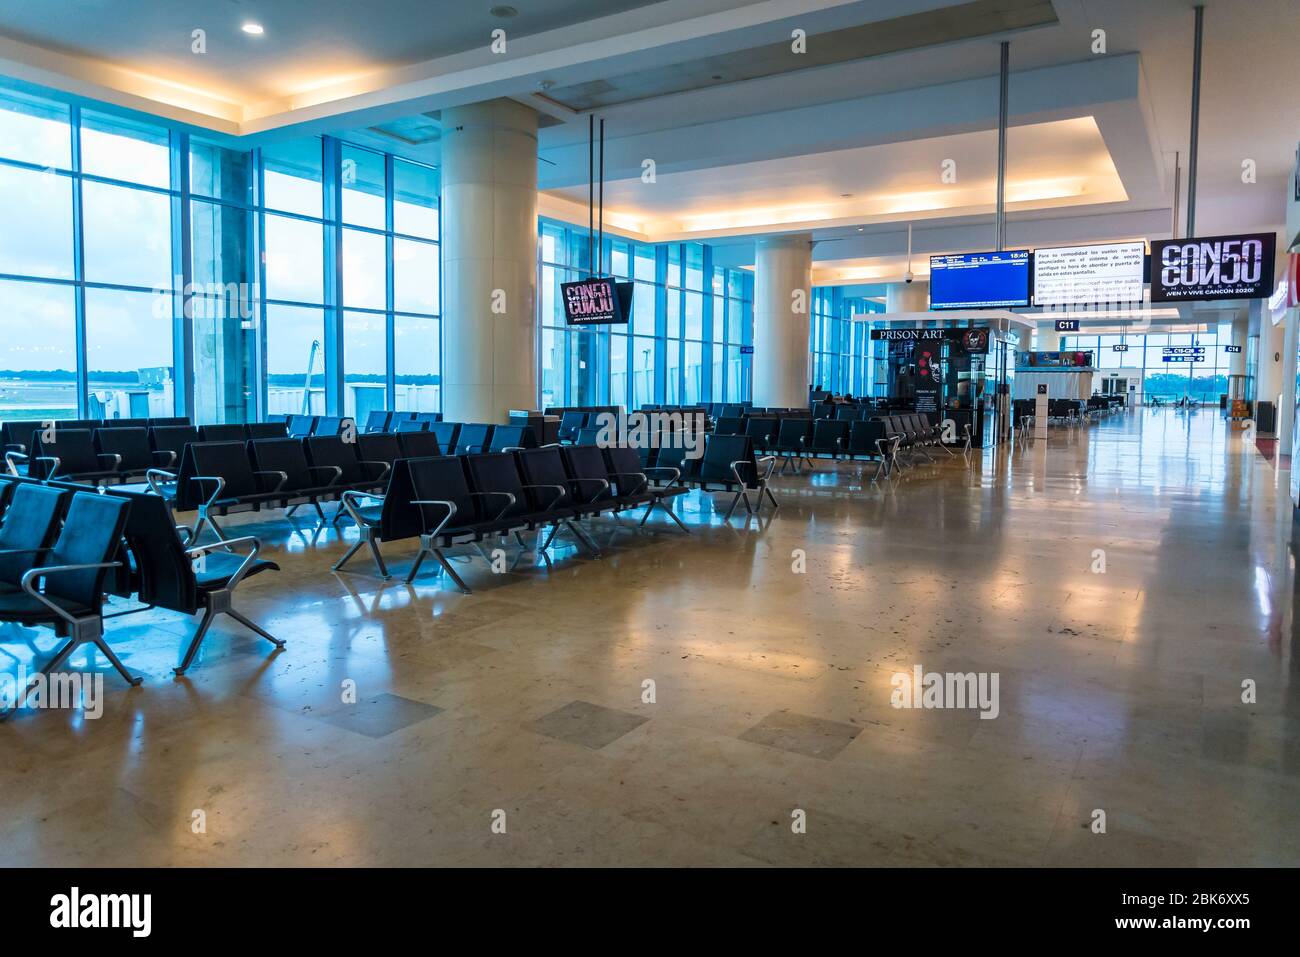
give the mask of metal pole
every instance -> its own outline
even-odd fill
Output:
[[[589,114],[589,220],[588,243],[588,271],[590,275],[594,275],[592,250],[594,231],[594,131],[595,118],[593,114]]]
[[[1002,41],[1000,45],[1000,81],[999,104],[997,190],[996,209],[996,251],[1002,251],[1005,247],[1005,195],[1009,70],[1009,41]]]
[[[1198,155],[1200,92],[1204,6],[1198,4],[1195,8],[1195,22],[1191,106],[1191,123],[1189,149],[1187,215],[1187,227],[1186,236],[1190,238],[1195,236],[1195,213]]]
[[[603,196],[604,174],[605,140],[604,134],[605,120],[601,118],[599,126],[599,199],[598,203],[599,213],[599,236],[597,249],[600,263],[599,275],[605,275],[605,256],[603,242]]]
[[[1180,200],[1181,186],[1181,176],[1180,153],[1176,150],[1175,157],[1173,208],[1171,238],[1179,239]]]

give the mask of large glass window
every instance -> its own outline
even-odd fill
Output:
[[[304,411],[362,416],[374,408],[438,410],[441,388],[439,211],[437,170],[327,137],[309,137],[242,152],[164,126],[0,90],[0,367],[0,416],[137,417],[188,413],[198,422],[241,422],[260,415]],[[192,356],[192,367],[177,367],[179,355]],[[333,269],[336,236],[340,268]]]

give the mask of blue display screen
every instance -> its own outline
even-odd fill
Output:
[[[930,309],[1026,308],[1029,304],[1030,274],[1030,254],[1028,250],[930,256]]]

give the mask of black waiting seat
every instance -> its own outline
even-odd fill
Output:
[[[44,560],[25,571],[19,580],[20,590],[0,594],[0,621],[29,626],[49,626],[63,642],[39,669],[45,677],[58,668],[81,644],[93,643],[130,685],[138,685],[142,679],[130,674],[103,637],[103,607],[108,570],[122,567],[117,560],[131,502],[121,497],[75,491],[70,497],[62,528],[53,546],[41,555]],[[31,687],[22,689],[16,703],[21,705]]]
[[[578,431],[587,425],[588,413],[571,411],[562,413],[558,430],[558,438],[561,444],[576,441]]]
[[[184,426],[190,424],[189,418],[183,417],[152,417],[147,420],[148,427],[169,426]]]
[[[812,460],[805,455],[813,439],[813,420],[806,418],[781,418],[776,439],[770,448],[772,452],[782,456],[781,471],[784,472],[787,466],[792,464],[796,472],[800,471],[804,462],[812,467]]]
[[[124,428],[147,428],[150,423],[150,419],[146,417],[144,418],[127,418],[105,419],[97,428],[113,429]]]
[[[204,612],[195,634],[188,641],[175,674],[183,674],[190,668],[215,617],[226,614],[281,649],[285,643],[233,608],[233,594],[240,583],[258,573],[280,570],[276,563],[259,558],[260,542],[251,536],[199,546],[183,543],[166,504],[155,495],[112,491],[128,501],[131,510],[123,534],[132,560],[137,600],[149,606],[190,615]]]
[[[188,425],[175,425],[173,426],[155,426],[150,429],[150,445],[154,452],[154,462],[157,467],[165,469],[178,467],[185,446],[201,440],[199,430],[195,427]]]
[[[247,440],[245,425],[237,423],[225,423],[204,425],[199,427],[199,433],[200,441],[207,442],[242,442]]]
[[[122,428],[114,427],[98,429],[94,434],[95,446],[100,455],[117,457],[117,470],[123,477],[140,478],[157,466],[150,443],[148,429],[141,427],[130,427]]]
[[[737,504],[743,502],[749,515],[756,512],[749,499],[748,491],[757,491],[757,509],[760,513],[765,495],[775,508],[780,506],[767,484],[775,467],[776,457],[756,458],[752,442],[748,436],[713,435],[709,438],[694,481],[702,490],[709,491],[715,486],[736,493],[723,518],[728,521]]]
[[[814,419],[812,438],[807,447],[808,453],[812,455],[824,455],[837,459],[847,447],[849,435],[849,422],[830,418]]]
[[[303,440],[308,460],[312,466],[319,468],[337,468],[339,472],[338,480],[333,485],[338,488],[357,490],[378,490],[384,487],[386,476],[391,467],[391,461],[363,461],[359,456],[361,452],[361,442],[345,443],[340,436],[314,436]]]
[[[363,465],[378,466],[388,466],[374,473],[379,481],[387,481],[392,465],[402,457],[398,436],[393,433],[358,434],[356,441],[358,456]]]
[[[55,478],[70,481],[96,483],[122,477],[117,468],[121,458],[115,453],[100,454],[96,450],[91,430],[57,427],[51,435],[36,433],[36,448],[29,467],[34,477]]]
[[[308,437],[314,432],[317,416],[306,415],[290,415],[287,422],[288,434],[292,437]]]
[[[460,542],[480,541],[483,537],[525,527],[522,523],[504,514],[518,504],[517,496],[507,491],[480,493],[471,489],[463,460],[456,456],[442,457],[407,461],[414,497],[412,502],[419,510],[421,518],[420,550],[406,578],[408,583],[414,580],[425,558],[434,557],[460,590],[468,595],[471,591],[446,558],[443,550]]]
[[[460,427],[459,423],[442,421],[430,424],[429,429],[438,439],[440,447],[445,450],[450,450],[455,447]]]
[[[878,461],[874,482],[882,473],[888,475],[895,460],[897,441],[887,435],[884,424],[877,420],[859,421],[851,422],[847,453],[850,458],[865,458]]]
[[[543,552],[550,547],[561,526],[568,528],[575,538],[595,554],[599,554],[600,548],[573,520],[599,513],[603,507],[578,504],[571,493],[573,486],[565,466],[563,454],[558,446],[550,446],[521,450],[514,453],[534,512],[548,511],[556,517],[556,522],[545,542],[538,544],[537,551]]]
[[[423,432],[428,430],[429,423],[421,420],[411,419],[404,419],[396,422],[393,429],[394,432],[398,433]]]
[[[256,474],[250,461],[245,442],[199,442],[186,446],[179,471],[176,507],[181,511],[194,510],[199,514],[188,541],[197,545],[205,524],[210,525],[220,540],[226,537],[214,518],[238,510],[255,509],[283,501],[285,495],[278,490],[285,480],[281,473],[269,474]]]
[[[325,516],[320,504],[321,498],[334,498],[342,492],[336,485],[343,473],[339,466],[318,466],[309,464],[302,439],[284,438],[252,441],[248,443],[248,452],[257,475],[279,480],[275,490],[284,496],[280,503],[293,507],[298,504],[311,504],[324,524]]]
[[[779,420],[775,418],[759,416],[750,416],[746,421],[746,426],[744,432],[753,442],[755,450],[760,453],[769,451],[776,441],[779,424]]]
[[[322,416],[317,418],[310,434],[315,435],[338,435],[342,431],[344,420],[342,417],[329,416]]]
[[[736,435],[745,433],[745,421],[743,417],[737,416],[724,416],[718,418],[715,423],[713,430],[715,434]]]
[[[368,413],[364,428],[364,433],[381,432],[386,431],[388,427],[389,421],[393,414],[386,410],[373,410]]]
[[[405,411],[395,411],[390,414],[386,431],[396,431],[397,425],[401,422],[415,419],[417,415],[413,412]]]
[[[416,412],[411,414],[413,418],[419,421],[423,421],[429,423],[434,423],[442,420],[442,413],[438,412]]]
[[[492,426],[487,424],[462,424],[458,432],[453,454],[459,455],[478,454],[487,451],[491,438]]]
[[[624,501],[642,503],[647,506],[639,524],[643,527],[656,506],[662,508],[683,531],[690,532],[671,508],[672,498],[689,492],[686,487],[678,483],[681,471],[673,467],[643,466],[638,450],[625,446],[614,446],[603,449],[607,470],[607,476],[616,494]],[[659,473],[665,481],[661,484],[655,484],[651,479],[651,474]]]
[[[3,522],[4,513],[10,503],[14,490],[18,483],[14,479],[0,473],[0,522]]]
[[[535,441],[530,442],[531,430],[527,426],[498,425],[493,428],[488,451],[493,452],[513,451],[535,445]]]
[[[5,511],[5,520],[0,526],[0,595],[20,592],[23,572],[43,563],[46,551],[53,545],[60,528],[59,521],[71,493],[65,490],[49,487],[32,482],[8,483],[9,508]]]
[[[264,422],[262,423],[247,423],[245,427],[245,435],[248,440],[254,440],[284,438],[288,436],[286,422]]]
[[[419,458],[440,456],[442,452],[436,435],[426,431],[415,431],[413,432],[401,432],[396,434],[403,458]]]

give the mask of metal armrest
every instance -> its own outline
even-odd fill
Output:
[[[197,546],[186,549],[186,554],[193,559],[219,548],[229,551],[230,546],[251,543],[253,548],[226,583],[225,590],[233,591],[246,575],[260,552],[261,545],[260,540],[253,536],[245,536],[234,539],[221,541],[207,545]]]
[[[548,510],[553,508],[568,495],[568,491],[561,485],[539,484],[526,484],[521,487],[527,489],[552,489],[557,491],[558,495],[544,507]]]
[[[337,483],[342,476],[343,472],[341,467],[334,465],[329,465],[325,466],[308,466],[308,472],[326,471],[334,473],[326,484],[326,487],[332,486]]]
[[[110,471],[119,471],[123,457],[117,453],[100,453],[96,455],[98,459],[113,459]]]
[[[372,479],[377,482],[385,478],[392,468],[392,463],[376,460],[361,460],[359,464],[364,467],[377,465],[382,467],[381,471]]]
[[[161,487],[161,482],[169,482],[175,484],[178,480],[178,476],[174,473],[159,469],[148,469],[145,476],[146,481],[152,491],[156,494],[163,496],[163,491]]]
[[[224,478],[217,476],[192,476],[190,482],[201,483],[210,482],[215,484],[215,488],[212,494],[207,501],[203,503],[203,507],[209,507],[218,499],[226,484]]]
[[[424,518],[424,507],[432,505],[441,506],[447,509],[447,514],[431,533],[427,533],[436,538],[441,532],[446,525],[457,512],[457,506],[453,502],[442,500],[413,500],[411,504],[417,505],[420,510],[422,522]]]
[[[53,478],[56,474],[61,462],[60,458],[53,456],[38,456],[32,461],[41,462],[52,463],[47,474],[46,478]]]
[[[384,496],[373,493],[367,493],[354,490],[344,491],[341,497],[341,504],[360,529],[363,526],[374,527],[380,523],[367,520],[359,514],[358,509],[362,507],[359,503],[362,499],[380,502],[384,502]]]
[[[626,477],[636,477],[640,479],[641,483],[636,489],[626,494],[636,495],[644,490],[649,484],[649,477],[643,472],[632,472],[630,473],[617,472],[609,474],[614,478]]]
[[[766,470],[758,481],[765,483],[770,479],[776,464],[777,460],[775,456],[763,456],[756,459],[756,464],[759,468],[766,462]]]
[[[70,623],[76,623],[77,619],[49,599],[36,588],[36,582],[51,575],[86,570],[118,568],[122,566],[121,562],[81,564],[32,568],[25,572],[20,581],[20,587],[29,595],[49,608],[62,619]]]
[[[287,482],[288,478],[287,473],[277,470],[253,470],[254,476],[279,476],[279,481],[275,488],[271,489],[268,494],[273,494],[279,492]]]
[[[180,525],[175,527],[177,533],[182,536],[181,542],[183,546],[189,545],[193,538],[193,530],[188,526]]]
[[[167,456],[167,460],[161,464],[161,468],[169,469],[175,465],[177,457],[175,450],[156,450],[150,454],[155,457],[162,456]]]
[[[730,463],[730,467],[733,475],[738,483],[747,489],[749,486],[748,482],[741,476],[739,466],[750,466],[754,465],[754,461],[746,459],[747,460],[737,460]],[[754,479],[757,480],[756,474]]]
[[[681,470],[675,467],[659,466],[647,467],[642,471],[646,474],[657,472],[667,472],[672,473],[672,477],[667,483],[668,488],[680,481],[681,477]]]
[[[600,487],[600,491],[608,491],[610,487],[608,480],[604,479],[586,478],[574,478],[567,480],[571,483],[576,484],[588,483],[586,484],[596,484]]]
[[[17,467],[17,463],[22,462],[26,462],[29,460],[27,455],[21,452],[11,451],[4,452],[4,456],[7,470],[13,476],[18,477],[19,473]]]
[[[507,500],[506,504],[502,509],[491,521],[499,521],[505,514],[515,503],[517,499],[515,495],[511,493],[502,491],[488,491],[486,492],[474,492],[468,493],[473,497],[483,497],[504,496]]]
[[[0,550],[0,556],[16,555],[23,554],[35,554],[48,552],[52,550],[51,548],[27,548],[23,549],[6,549]]]

